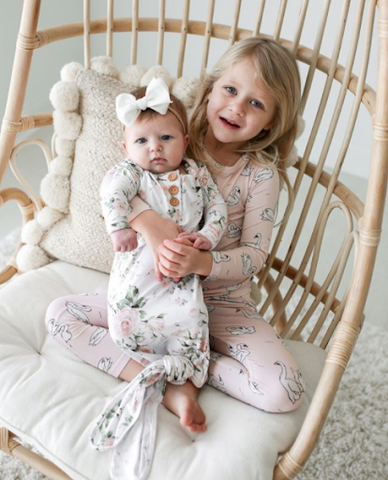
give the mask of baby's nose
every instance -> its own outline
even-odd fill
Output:
[[[150,147],[151,151],[161,151],[162,147],[161,142],[157,141],[153,141],[152,143],[151,141]]]

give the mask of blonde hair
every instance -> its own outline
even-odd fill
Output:
[[[188,132],[188,121],[187,112],[182,102],[170,93],[170,98],[172,102],[168,108],[168,112],[170,112],[177,118],[180,123],[182,127],[183,133],[185,136]],[[137,100],[144,97],[146,92],[146,87],[140,87],[135,89],[130,92]],[[155,115],[161,115],[149,107],[145,110],[140,112],[139,118],[144,118],[151,117]],[[125,126],[123,126],[123,131],[125,130]]]
[[[278,42],[272,39],[260,37],[251,37],[240,41],[231,46],[216,64],[210,73],[206,74],[194,106],[190,121],[191,142],[188,149],[188,154],[194,158],[202,158],[205,147],[203,141],[208,128],[207,111],[208,95],[214,84],[230,66],[248,58],[252,60],[256,70],[265,84],[269,92],[276,100],[276,110],[273,125],[269,130],[263,130],[255,137],[249,140],[239,153],[248,153],[251,159],[266,164],[271,163],[276,166],[287,185],[291,204],[293,203],[292,193],[285,166],[285,160],[289,154],[295,142],[301,93],[301,85],[298,67],[292,53]]]

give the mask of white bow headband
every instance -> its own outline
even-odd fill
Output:
[[[182,120],[177,112],[169,107],[172,102],[169,93],[168,87],[162,78],[153,78],[146,89],[145,96],[137,100],[134,95],[126,93],[121,94],[116,97],[116,112],[118,118],[122,124],[128,127],[137,119],[141,112],[147,109],[151,109],[162,115],[166,115],[169,110],[175,115],[182,125],[184,131],[186,134],[186,129]]]

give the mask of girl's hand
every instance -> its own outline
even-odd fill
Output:
[[[177,238],[174,240],[165,240],[159,248],[159,269],[162,274],[166,276],[171,277],[176,280],[190,274],[194,273],[206,277],[210,274],[212,268],[213,258],[210,252],[205,251],[201,251],[193,247],[192,242],[186,238]]]
[[[135,231],[131,229],[121,229],[123,230],[118,230],[111,233],[110,236],[113,244],[113,248],[115,252],[122,252],[131,251],[137,248],[138,243],[137,240],[137,235]]]
[[[159,261],[159,254],[158,249],[165,239],[173,239],[177,237],[181,231],[181,228],[174,222],[164,218],[152,210],[147,210],[140,214],[135,219],[131,221],[131,226],[142,235],[147,245],[151,250],[155,265],[155,273],[156,277],[159,281],[162,280],[163,276],[158,267]]]
[[[208,238],[202,234],[198,232],[183,232],[178,235],[178,238],[185,238],[193,242],[193,247],[202,250],[211,250],[212,248],[212,244]]]

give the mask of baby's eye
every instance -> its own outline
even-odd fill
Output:
[[[163,141],[166,141],[171,139],[172,137],[171,135],[165,134],[166,135],[162,135],[161,138]]]
[[[226,86],[228,87],[225,87],[228,93],[230,93],[234,95],[238,94],[237,93],[237,89],[236,88],[231,86]]]
[[[251,103],[254,107],[260,108],[262,109],[264,108],[262,103],[260,101],[256,100],[252,100]]]
[[[142,137],[138,139],[137,138],[136,143],[141,144],[143,144],[147,142],[147,139],[144,137]]]

